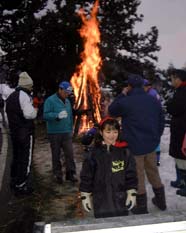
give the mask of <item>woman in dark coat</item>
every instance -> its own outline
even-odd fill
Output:
[[[175,88],[175,92],[173,98],[168,102],[167,107],[167,112],[172,116],[171,120],[170,133],[170,143],[169,152],[170,156],[174,157],[175,159],[178,175],[180,179],[175,183],[176,182],[171,182],[171,186],[178,188],[182,187],[183,188],[179,190],[178,189],[177,194],[184,196],[186,196],[186,157],[181,150],[185,134],[186,134],[186,71],[182,70],[175,69],[171,71],[170,75],[173,87]]]

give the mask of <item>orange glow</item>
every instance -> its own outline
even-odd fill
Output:
[[[80,9],[79,14],[82,20],[83,24],[79,32],[84,42],[84,49],[81,54],[82,61],[76,70],[77,70],[73,75],[71,79],[71,83],[73,87],[76,100],[76,109],[85,110],[92,108],[93,112],[92,119],[86,115],[83,115],[81,119],[82,123],[80,130],[81,133],[91,127],[92,121],[99,122],[101,118],[100,111],[100,104],[101,94],[98,79],[98,73],[100,69],[102,63],[101,58],[99,51],[98,45],[100,41],[99,23],[96,17],[98,10],[98,0],[96,0],[92,10],[89,18],[87,18],[83,9]]]

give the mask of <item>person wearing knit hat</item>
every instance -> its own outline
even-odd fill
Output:
[[[33,86],[33,81],[30,76],[29,76],[27,72],[21,72],[19,75],[18,86],[29,90],[32,90]]]
[[[18,86],[8,97],[6,101],[6,110],[9,126],[12,143],[13,149],[13,157],[11,167],[10,187],[13,192],[15,196],[30,195],[33,191],[31,186],[31,182],[28,182],[31,166],[33,146],[34,119],[36,118],[37,114],[37,110],[33,107],[32,103],[32,99],[30,95],[33,86],[33,82],[30,76],[25,71],[19,74]]]

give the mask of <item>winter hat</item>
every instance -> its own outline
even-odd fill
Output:
[[[152,85],[150,81],[146,79],[143,80],[143,85],[146,86],[151,86]]]
[[[29,90],[32,89],[33,85],[33,81],[30,76],[29,76],[27,72],[21,72],[19,75],[18,87],[19,86]]]
[[[73,90],[73,89],[70,83],[66,81],[64,81],[59,84],[59,88],[63,89],[66,93],[71,94]]]
[[[130,74],[128,77],[128,84],[134,88],[137,87],[142,87],[144,82],[142,77],[140,75],[134,74]]]

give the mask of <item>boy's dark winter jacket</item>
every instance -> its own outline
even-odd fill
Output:
[[[125,205],[126,195],[126,190],[133,189],[137,189],[137,179],[135,161],[133,157],[128,150],[129,149],[114,146],[110,146],[110,151],[107,151],[106,145],[103,145],[99,147],[94,147],[92,151],[90,156],[85,159],[80,176],[81,180],[80,185],[80,191],[85,192],[92,193],[93,195],[94,216],[98,218],[101,217],[106,217],[127,215],[128,211]]]
[[[168,102],[167,107],[167,112],[172,115],[171,122],[170,130],[171,134],[170,141],[169,154],[174,158],[186,160],[186,158],[183,154],[181,150],[182,144],[186,130],[186,86],[179,86],[181,87],[177,88],[172,99]]]

